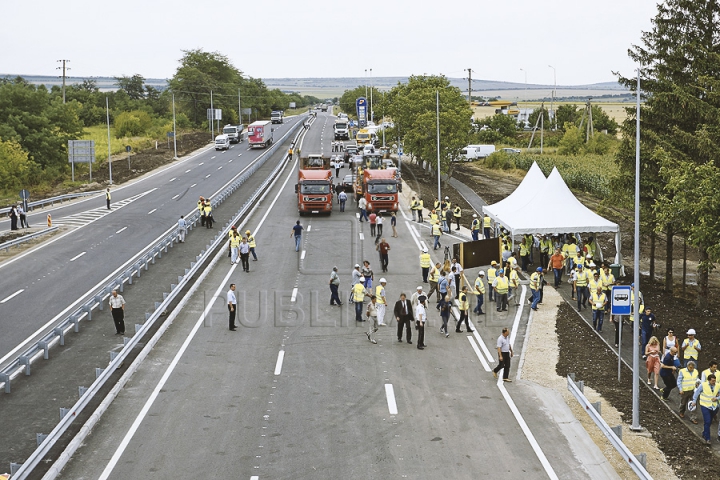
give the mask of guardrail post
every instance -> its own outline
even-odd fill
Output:
[[[157,311],[157,310],[160,306],[162,302],[156,302],[158,301],[154,302],[155,307],[155,311]]]
[[[82,308],[87,314],[87,318],[90,322],[92,319],[92,305],[85,304]]]
[[[160,259],[162,258],[162,247],[158,247],[156,248],[157,258]],[[156,261],[156,257],[154,255],[152,259],[152,264],[154,265]]]
[[[176,284],[171,284],[171,291],[174,291],[177,286]]]
[[[42,442],[46,439],[48,435],[46,434],[40,433],[36,433],[36,442],[38,446],[42,444]]]
[[[124,282],[122,277],[120,277],[119,280],[119,292],[122,293],[124,292]]]
[[[610,427],[611,429],[620,440],[622,440],[622,426],[620,425],[614,427]]]
[[[83,386],[79,386],[78,389],[80,398],[81,397],[85,394],[85,393],[87,390],[87,388]]]
[[[6,395],[7,394],[11,393],[11,384],[10,375],[5,373],[0,373],[0,382],[3,382],[5,386],[4,390],[5,390]]]
[[[599,401],[597,402],[592,403],[593,408],[597,411],[598,414],[601,414],[601,402]]]
[[[43,353],[43,357],[45,360],[49,359],[49,342],[47,341],[39,341],[38,343],[39,347],[43,349],[44,355]]]
[[[11,462],[10,465],[10,471],[11,475],[13,475],[21,468],[23,464],[19,463],[15,463]]]
[[[128,280],[128,284],[131,285],[133,284],[133,276],[134,276],[132,267],[127,271],[126,275]]]
[[[104,371],[104,369],[100,368],[96,368],[95,370],[96,376],[96,380]]]
[[[65,342],[64,341],[64,329],[61,327],[54,327],[53,332],[59,337],[61,346],[64,346]]]
[[[128,344],[131,340],[131,338],[124,336],[123,337],[123,344],[124,346]]]
[[[28,376],[31,374],[31,366],[30,357],[26,356],[20,356],[19,359],[19,364],[21,365],[25,365],[25,375]]]
[[[149,319],[152,314],[148,312],[146,312],[145,315],[145,319],[146,321],[149,320]]]
[[[60,418],[61,420],[72,410],[66,408],[60,407]]]
[[[575,373],[570,373],[569,376],[572,380],[574,382],[576,378],[575,375]]]
[[[99,309],[101,312],[104,308],[104,304],[103,299],[101,294],[99,294],[94,297],[94,301],[98,303],[99,305]]]
[[[647,457],[646,453],[640,453],[636,455],[635,456],[638,461],[643,467],[643,468],[647,468]]]
[[[584,381],[579,381],[575,383],[580,391],[580,392],[584,393]]]
[[[74,330],[77,334],[79,331],[79,317],[76,315],[72,315],[71,318],[71,320],[74,324]]]
[[[111,362],[117,357],[118,353],[119,352],[113,351],[111,351],[110,354],[110,360]]]

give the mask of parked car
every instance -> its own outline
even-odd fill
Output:
[[[501,151],[502,151],[509,154],[517,154],[521,153],[521,150],[516,148],[502,148]]]

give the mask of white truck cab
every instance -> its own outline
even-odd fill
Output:
[[[222,135],[218,135],[215,139],[215,150],[226,150],[230,148],[230,141],[229,136],[225,134],[220,134]]]

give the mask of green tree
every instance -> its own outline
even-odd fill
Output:
[[[716,123],[720,115],[720,98],[716,93],[720,87],[717,73],[720,68],[720,4],[714,0],[666,0],[660,3],[650,31],[643,32],[640,45],[634,45],[629,51],[629,57],[641,66],[641,87],[646,100],[641,112],[641,190],[645,189],[645,212],[650,211],[650,225],[668,236],[666,262],[671,268],[672,254],[672,238],[676,231],[685,232],[688,242],[700,250],[698,273],[698,306],[705,307],[709,299],[708,281],[709,273],[719,259],[718,248],[720,242],[715,223],[709,220],[703,206],[717,206],[717,192],[698,176],[702,174],[715,178],[715,172],[720,164],[720,132]],[[634,171],[634,146],[630,147],[634,134],[634,112],[629,112],[633,116],[623,123],[624,140],[617,157],[621,171]],[[618,81],[635,91],[635,78],[620,77]],[[667,267],[666,290],[672,290],[672,269]],[[621,185],[630,183],[630,175],[621,178]]]
[[[580,120],[582,115],[578,108],[577,104],[564,104],[557,107],[556,111],[557,119],[557,123],[560,130],[564,131],[566,123],[574,124],[578,124]],[[534,123],[530,124],[534,126]]]
[[[593,122],[593,128],[595,132],[600,132],[607,130],[608,134],[615,135],[619,128],[618,123],[613,119],[598,105],[592,105],[591,107]]]
[[[115,132],[116,138],[139,136],[146,134],[152,125],[152,118],[147,112],[135,110],[137,111],[123,112],[117,115],[114,120]]]
[[[549,114],[548,109],[544,107],[535,108],[528,118],[528,121],[531,128],[535,126],[542,111],[542,116],[543,128],[546,130],[550,130],[551,126],[549,118]],[[538,121],[537,126],[538,130],[541,126],[541,125]]]
[[[0,172],[0,189],[5,190],[13,190],[25,187],[28,175],[32,168],[33,164],[28,157],[28,153],[17,143],[13,141],[0,141]]]
[[[130,77],[125,76],[115,77],[116,83],[119,89],[124,91],[131,100],[141,100],[145,98],[146,91],[144,85],[145,79],[142,75],[136,74]]]
[[[558,153],[562,155],[576,155],[583,151],[584,143],[585,139],[583,133],[579,131],[578,127],[567,122],[564,126],[565,132],[559,143]]]
[[[451,174],[452,159],[459,157],[460,150],[467,145],[470,137],[472,112],[460,90],[450,86],[449,80],[443,76],[411,76],[406,84],[399,84],[388,92],[385,97],[387,115],[392,118],[395,125],[394,133],[401,137],[406,150],[416,157],[421,166],[427,164],[434,173],[437,169],[436,96],[439,92],[440,116],[440,166],[443,173]]]
[[[517,121],[514,116],[505,114],[497,114],[486,118],[476,123],[488,127],[488,129],[483,132],[487,132],[490,130],[497,133],[497,141],[502,141],[506,139],[513,139],[517,131]]]

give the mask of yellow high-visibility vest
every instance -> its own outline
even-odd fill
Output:
[[[458,206],[456,206],[453,212],[453,216],[456,218],[460,218],[461,216],[461,208]]]
[[[459,303],[459,310],[460,310],[464,311],[469,309],[469,303],[467,299],[467,295],[465,293],[461,292],[459,298],[458,297]]]
[[[377,285],[375,289],[376,300],[378,304],[382,305],[386,304],[385,303],[381,294],[384,287],[381,285]]]
[[[440,226],[437,223],[433,225],[432,230],[432,235],[434,236],[438,236],[442,235],[442,231]]]
[[[489,284],[491,285],[494,281],[496,277],[496,275],[497,269],[491,266],[487,271],[487,275]]]
[[[695,384],[698,377],[698,370],[697,368],[690,372],[687,367],[680,370],[684,378],[683,379],[681,385],[681,391],[691,391],[695,389]]]
[[[606,295],[602,292],[599,296],[596,291],[592,293],[592,309],[595,310],[602,310],[604,307],[606,299]],[[597,305],[599,304],[600,306]]]
[[[256,246],[254,236],[250,235],[249,234],[247,238],[250,249],[251,248],[255,248]]]
[[[230,238],[230,246],[233,248],[238,248],[241,242],[241,237],[239,236],[235,236]]]
[[[534,290],[538,290],[540,281],[540,276],[539,272],[536,271],[531,275],[530,280],[530,289]]]
[[[513,287],[518,287],[519,283],[519,278],[518,273],[514,270],[513,269],[510,273],[509,277],[510,283],[511,283]]]
[[[718,404],[718,400],[716,399],[718,395],[718,387],[717,385],[711,389],[711,387],[708,381],[707,381],[702,384],[702,390],[699,396],[699,401],[700,405],[710,409],[717,408]],[[712,399],[715,398],[715,400]]]
[[[491,226],[491,219],[489,216],[485,216],[483,220],[484,224],[484,228],[490,228]]]
[[[610,271],[606,274],[604,270],[600,270],[600,277],[602,281],[603,287],[603,289],[607,290],[608,289],[615,283],[615,279],[614,275]]]
[[[478,294],[485,294],[485,288],[483,280],[479,277],[475,279],[475,293]]]
[[[353,287],[352,291],[353,293],[353,300],[356,302],[361,302],[364,300],[365,294],[365,289],[363,284],[361,283],[356,283]]]
[[[508,292],[509,286],[509,282],[507,278],[508,277],[503,277],[499,276],[496,278],[497,284],[495,288],[496,288],[498,293],[501,294],[507,294]]]
[[[431,265],[431,257],[429,253],[422,253],[420,256],[420,266],[423,268],[429,268]]]
[[[433,266],[429,273],[429,278],[428,278],[430,282],[438,282],[439,276],[439,270],[435,267]]]
[[[685,348],[683,353],[685,359],[691,358],[698,359],[698,351],[696,348],[697,345],[699,345],[699,341],[696,339],[692,342],[688,342],[688,339],[685,339],[682,344]]]
[[[480,227],[480,223],[478,219],[476,218],[472,220],[471,226],[471,230],[474,231],[479,231]]]

